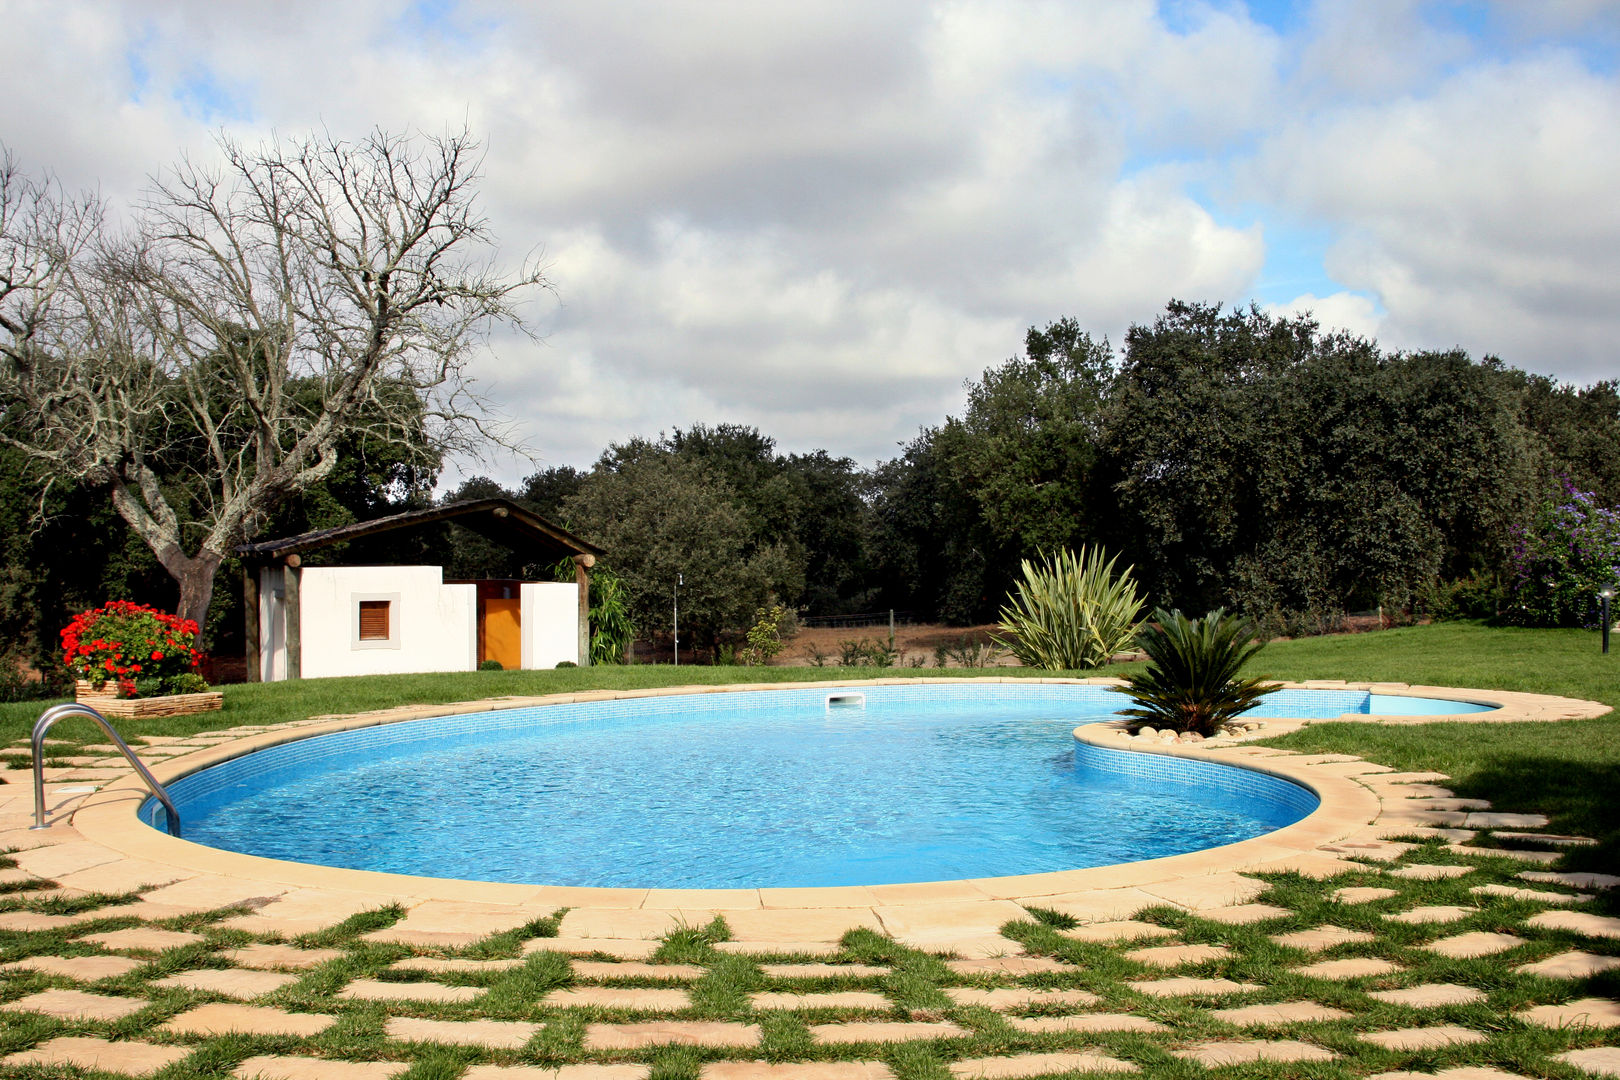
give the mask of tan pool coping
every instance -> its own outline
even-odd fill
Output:
[[[876,926],[909,943],[972,954],[975,942],[993,954],[995,931],[1027,903],[1067,911],[1088,920],[1129,917],[1129,912],[1164,903],[1192,909],[1242,904],[1259,890],[1239,872],[1298,871],[1316,876],[1357,868],[1349,856],[1377,850],[1380,838],[1448,822],[1401,788],[1412,783],[1376,764],[1347,762],[1343,755],[1302,755],[1245,745],[1321,721],[1267,719],[1261,731],[1244,739],[1168,745],[1125,737],[1116,724],[1098,722],[1075,730],[1076,739],[1114,749],[1214,761],[1292,780],[1316,793],[1321,805],[1301,821],[1255,838],[1197,852],[1115,865],[1008,877],[875,886],[736,889],[626,889],[478,882],[345,869],[281,861],[205,847],[152,830],[135,816],[147,791],[133,774],[94,792],[48,831],[8,834],[19,844],[83,844],[72,860],[99,871],[195,880],[195,892],[214,885],[221,895],[262,898],[255,913],[270,921],[328,901],[354,910],[394,903],[435,912],[453,924],[457,912],[542,916],[564,907],[584,938],[656,938],[681,922],[699,926],[715,913],[726,914],[736,941],[833,942],[853,926]],[[631,691],[602,691],[419,706],[278,725],[150,766],[165,785],[198,770],[269,746],[343,730],[431,717],[571,703],[691,694],[986,682],[1022,684],[1118,685],[1113,679],[927,678],[697,686]],[[1612,710],[1602,703],[1516,692],[1332,681],[1279,684],[1288,688],[1358,690],[1495,705],[1494,712],[1421,717],[1350,714],[1336,719],[1392,723],[1555,721],[1603,716]]]

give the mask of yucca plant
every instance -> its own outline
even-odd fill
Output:
[[[1022,560],[1022,577],[999,614],[999,628],[1009,636],[992,638],[1026,666],[1056,670],[1103,667],[1114,653],[1130,646],[1143,604],[1129,567],[1115,575],[1115,559],[1106,559],[1102,547],[1083,547],[1078,554],[1064,548],[1038,562]]]
[[[1136,636],[1137,645],[1150,659],[1147,670],[1126,676],[1126,692],[1137,707],[1122,711],[1132,732],[1148,725],[1209,736],[1278,688],[1257,678],[1237,677],[1244,664],[1263,648],[1263,643],[1255,640],[1255,624],[1219,608],[1198,619],[1189,619],[1178,610],[1167,612],[1159,608]]]

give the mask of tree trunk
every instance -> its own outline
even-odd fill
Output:
[[[196,648],[206,650],[207,617],[217,572],[222,561],[222,556],[204,547],[195,557],[187,557],[173,548],[159,559],[180,586],[180,597],[177,614],[180,618],[194,620],[198,626]]]

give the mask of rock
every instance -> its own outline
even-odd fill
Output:
[[[1205,736],[1197,732],[1188,732],[1183,734],[1182,739],[1183,741],[1196,743],[1205,741]]]
[[[1153,726],[1145,725],[1138,730],[1138,735],[1149,737],[1154,737],[1159,734],[1158,730]]]

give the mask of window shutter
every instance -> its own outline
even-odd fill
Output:
[[[383,600],[359,601],[359,640],[364,641],[389,640],[390,610],[391,601]]]

